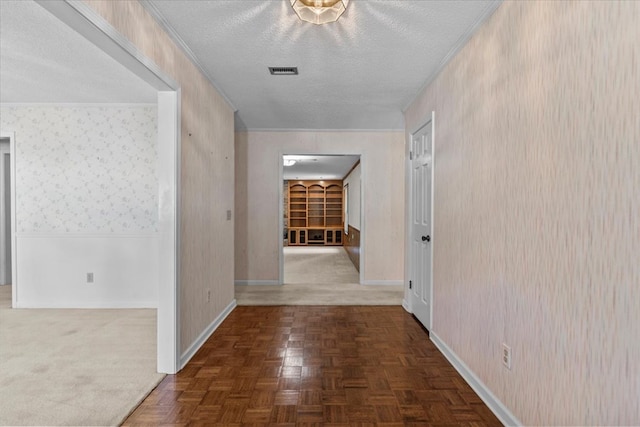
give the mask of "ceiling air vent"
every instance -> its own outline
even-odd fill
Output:
[[[298,68],[296,67],[269,67],[269,71],[271,75],[298,75]]]

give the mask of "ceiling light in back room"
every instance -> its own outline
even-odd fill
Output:
[[[295,12],[301,20],[319,25],[337,21],[347,8],[349,0],[290,0],[292,6]]]

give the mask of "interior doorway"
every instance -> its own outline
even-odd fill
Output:
[[[157,92],[158,193],[159,201],[157,233],[158,237],[158,261],[157,346],[157,372],[173,374],[180,369],[178,294],[178,242],[180,238],[180,231],[178,225],[178,208],[180,133],[180,85],[151,60],[145,56],[127,39],[116,30],[90,6],[81,2],[59,2],[37,1],[38,4],[105,54]],[[20,295],[19,282],[16,278],[13,284],[14,288],[14,308],[16,294]],[[14,256],[14,278],[16,273]]]
[[[281,219],[280,284],[319,284],[326,283],[361,284],[360,238],[354,239],[350,232],[361,234],[361,178],[360,155],[334,154],[287,154],[281,156],[281,180],[280,215]],[[346,197],[345,187],[353,190]],[[352,211],[350,217],[345,214]]]

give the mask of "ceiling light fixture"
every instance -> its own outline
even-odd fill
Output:
[[[319,25],[337,21],[347,8],[349,0],[290,0],[292,6],[295,12],[301,20]]]
[[[284,159],[283,163],[285,167],[292,166],[296,163],[296,160],[290,159]]]

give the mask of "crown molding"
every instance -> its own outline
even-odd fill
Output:
[[[139,2],[146,11],[167,34],[176,45],[196,67],[229,105],[235,113],[238,111],[233,103],[219,85],[205,69],[195,54],[173,27],[169,23],[153,3],[149,0],[139,0]]]
[[[418,91],[402,109],[404,114],[408,109],[422,94],[425,90],[443,70],[448,64],[467,43],[481,26],[498,8],[502,4],[503,0],[495,0],[489,3],[475,21],[462,36],[458,39],[456,43],[442,60],[438,66],[429,76]]]

